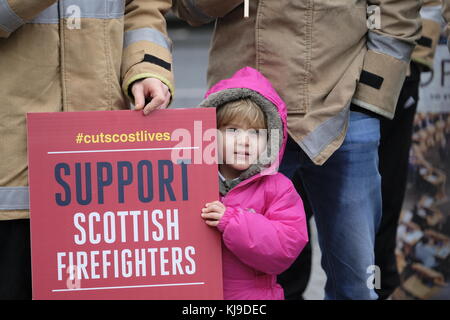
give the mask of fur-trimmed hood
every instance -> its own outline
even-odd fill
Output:
[[[251,165],[247,170],[242,173],[238,179],[222,182],[220,179],[220,191],[222,196],[239,183],[252,177],[256,178],[260,176],[273,174],[277,172],[283,155],[287,139],[287,113],[285,104],[267,79],[258,71],[250,67],[246,67],[236,72],[232,77],[219,82],[208,91],[205,96],[205,100],[201,102],[200,107],[213,107],[217,108],[226,103],[240,99],[248,98],[255,102],[261,109],[265,115],[268,131],[268,146],[267,153],[271,160],[269,165],[264,166],[256,164]],[[272,150],[271,145],[276,145],[278,150]],[[273,134],[275,129],[278,134]]]

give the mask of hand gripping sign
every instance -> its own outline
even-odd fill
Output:
[[[208,153],[215,150],[215,109],[206,109],[186,109],[158,110],[146,117],[135,111],[108,111],[65,113],[31,113],[27,115],[28,133],[33,292],[33,299],[222,299],[221,252],[220,236],[217,231],[205,225],[199,214],[205,203],[218,199],[217,163],[214,154]],[[181,139],[183,147],[179,147]]]

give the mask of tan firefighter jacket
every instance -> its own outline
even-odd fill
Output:
[[[215,20],[215,28],[210,51],[208,74],[208,86],[212,85],[222,79],[227,78],[242,67],[249,66],[261,71],[272,83],[288,106],[288,132],[315,163],[321,165],[341,146],[347,131],[350,103],[355,104],[388,118],[393,118],[398,97],[409,65],[412,52],[421,33],[421,21],[419,12],[422,0],[276,0],[250,0],[249,17],[245,19],[243,0],[174,0],[173,10],[180,17],[195,26]]]
[[[158,78],[168,86],[173,94],[171,43],[167,36],[164,14],[171,6],[171,0],[0,0],[0,208],[0,220],[24,218],[28,217],[28,189],[26,137],[26,112],[76,111],[121,109],[129,107],[125,97],[129,91],[130,84],[137,80],[149,77]]]

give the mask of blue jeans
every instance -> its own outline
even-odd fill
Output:
[[[319,244],[322,252],[322,266],[327,276],[325,291],[325,299],[377,299],[377,295],[373,289],[373,283],[368,279],[374,279],[373,269],[374,261],[374,244],[375,234],[381,219],[381,179],[378,168],[378,148],[380,137],[380,122],[377,118],[358,112],[350,111],[348,132],[342,146],[321,166],[315,165],[301,149],[293,139],[289,138],[280,171],[290,179],[298,169],[315,218],[318,231]]]

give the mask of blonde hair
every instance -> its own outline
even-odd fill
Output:
[[[250,128],[259,129],[266,129],[267,127],[264,114],[260,107],[256,103],[249,99],[241,99],[239,100],[231,101],[219,107],[217,111],[217,122],[218,128],[222,127],[234,121],[241,123],[246,123]]]

